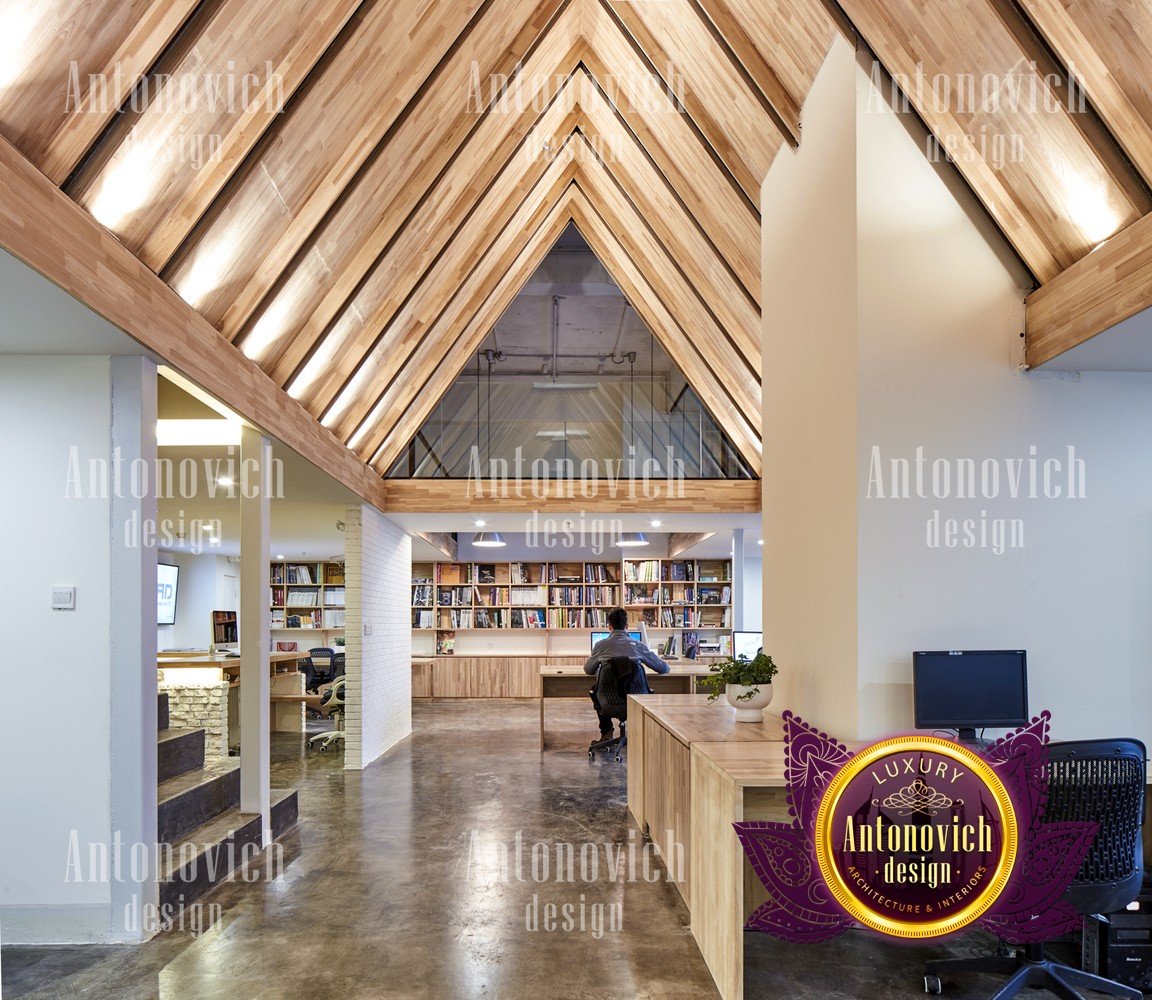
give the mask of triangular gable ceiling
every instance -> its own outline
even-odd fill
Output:
[[[539,459],[601,462],[634,457],[637,462],[656,461],[663,466],[666,447],[673,447],[690,477],[742,478],[751,474],[735,447],[699,400],[691,384],[572,222],[483,339],[386,475],[395,478],[470,477],[476,459],[532,462]],[[533,391],[541,380],[590,384],[594,391],[576,393]]]

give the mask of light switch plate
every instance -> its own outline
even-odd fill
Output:
[[[76,587],[67,585],[53,585],[51,588],[51,608],[54,610],[74,610],[76,598]]]

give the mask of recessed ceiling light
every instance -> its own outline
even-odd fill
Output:
[[[279,554],[275,557],[279,560],[282,560],[286,558],[284,554]]]
[[[658,527],[662,526],[662,521],[657,519],[649,522],[652,527]]]
[[[217,479],[217,484],[223,486],[228,487],[233,485],[233,478],[226,476],[222,476]]]
[[[473,524],[477,527],[483,527],[486,525],[486,521],[482,520],[476,520]]]
[[[757,540],[757,545],[759,546],[763,546],[764,542],[762,538]]]

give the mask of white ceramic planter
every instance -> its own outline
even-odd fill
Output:
[[[747,686],[728,684],[725,690],[727,700],[730,705],[736,709],[736,721],[756,723],[763,722],[763,711],[771,703],[773,695],[772,683],[758,685],[759,691],[749,700],[738,700],[739,696],[755,689]]]

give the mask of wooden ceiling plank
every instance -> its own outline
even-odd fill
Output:
[[[95,72],[97,82],[119,78],[123,83],[124,98],[165,50],[198,5],[198,0],[163,0],[151,4],[140,19],[134,22],[116,50],[102,69]],[[63,185],[118,111],[120,104],[97,83],[96,87],[86,86],[79,103],[48,138],[41,155],[32,159],[56,185]],[[82,84],[91,82],[88,76]]]
[[[160,271],[262,137],[278,120],[286,105],[357,10],[360,0],[299,0],[292,17],[283,17],[283,4],[275,0],[226,0],[171,59],[165,58],[150,77],[151,103],[138,113],[122,115],[102,142],[113,150],[107,157],[94,158],[69,186],[69,194],[109,228],[153,270]]]
[[[241,356],[199,315],[86,212],[58,189],[6,140],[0,140],[0,245],[163,359],[236,412],[332,476],[367,501],[383,510],[384,493],[380,478],[354,457],[336,438],[251,362]]]
[[[800,108],[837,32],[837,26],[822,0],[696,0],[760,88],[790,132],[793,144],[800,140]]]
[[[1020,5],[1088,97],[1113,135],[1139,170],[1145,182],[1152,184],[1152,94],[1147,85],[1147,71],[1152,62],[1152,9],[1146,4],[1112,4],[1086,3],[1076,0],[1019,0]]]
[[[585,117],[584,130],[607,170],[625,190],[639,217],[653,229],[671,257],[684,272],[692,286],[713,313],[753,372],[759,374],[762,356],[760,311],[725,265],[703,231],[671,191],[666,181],[645,155],[632,133],[624,127],[600,90],[583,71],[580,75],[580,105]]]
[[[409,328],[425,325],[443,310],[460,289],[487,247],[502,238],[504,229],[544,175],[563,166],[533,151],[539,150],[543,140],[568,133],[575,121],[576,110],[568,110],[567,85],[523,142],[520,154],[512,157],[495,182],[481,187],[479,192],[463,191],[463,202],[472,208],[455,229],[435,236],[412,227],[409,232],[421,241],[410,247],[406,242],[399,250],[398,262],[405,265],[411,252],[423,263],[412,279],[398,284],[393,266],[379,267],[337,320],[301,375],[302,387],[294,384],[289,390],[313,412],[331,416],[332,406],[352,381],[392,372],[405,358],[396,348],[396,337]],[[339,421],[337,435],[346,441],[372,404],[365,401],[350,405]],[[443,253],[424,253],[420,244],[434,241],[434,248],[447,245]]]
[[[1050,280],[1104,239],[1136,221],[1149,209],[1133,200],[1131,186],[1116,183],[1107,164],[1085,138],[1065,106],[1030,106],[1030,94],[1044,102],[1050,93],[1017,37],[989,0],[959,0],[946,4],[926,4],[916,0],[842,0],[842,6],[887,70],[908,80],[908,99],[943,145],[956,151],[955,163],[999,226],[1041,283]],[[1002,80],[997,100],[985,101],[981,90],[988,79]],[[974,79],[975,100],[957,97],[963,81]],[[937,79],[950,81],[950,94],[938,96],[934,84]]]
[[[594,251],[616,280],[633,306],[678,366],[716,422],[727,434],[750,469],[759,477],[762,469],[762,445],[756,429],[761,417],[750,420],[739,402],[728,393],[729,389],[701,356],[694,343],[695,331],[690,335],[679,326],[646,278],[645,274],[618,240],[613,227],[606,223],[583,193],[577,190],[572,197],[573,218]]]
[[[1057,277],[1030,295],[1026,303],[1025,326],[1026,361],[1031,368],[1052,359],[1152,305],[1152,218],[1151,214],[1116,235]]]
[[[581,43],[573,5],[568,6],[524,63],[519,76],[522,81],[508,109],[484,114],[474,132],[466,133],[477,116],[460,97],[471,85],[472,54],[462,50],[444,79],[451,84],[443,96],[460,105],[454,120],[440,114],[440,84],[420,102],[352,193],[319,231],[308,255],[284,280],[261,308],[259,321],[250,327],[243,347],[281,384],[286,386],[324,333],[355,296],[366,276],[374,270],[394,270],[396,285],[403,284],[408,268],[421,274],[502,167],[537,117],[542,87],[556,80],[558,67],[572,64]],[[494,62],[479,62],[480,79],[509,71],[497,57],[502,53],[514,62],[520,49],[517,41],[502,48],[489,46]],[[225,318],[226,335],[244,317],[255,296],[246,288]],[[524,3],[530,27],[553,2]]]
[[[567,188],[525,239],[509,265],[485,266],[487,294],[470,314],[465,311],[463,322],[454,327],[445,322],[421,343],[400,376],[394,380],[380,401],[378,410],[396,415],[392,421],[382,424],[368,439],[360,454],[372,456],[372,466],[383,474],[394,463],[471,359],[491,329],[543,260],[570,220]]]
[[[385,484],[388,510],[397,513],[500,513],[516,512],[550,514],[590,512],[621,513],[697,512],[712,513],[760,513],[762,484],[757,480],[680,480],[673,483],[670,490],[660,489],[655,497],[645,496],[642,490],[630,490],[604,482],[593,484],[581,483],[579,489],[573,490],[567,481],[557,480],[545,496],[536,496],[537,491],[525,490],[519,495],[511,489],[506,496],[490,488],[479,490],[472,479],[386,479]]]
[[[759,365],[754,369],[737,354],[723,331],[706,309],[672,259],[632,205],[613,182],[604,166],[581,137],[582,152],[578,159],[578,181],[581,190],[601,218],[607,223],[632,264],[659,298],[678,330],[692,331],[691,344],[707,365],[708,381],[724,387],[724,392],[733,399],[750,425],[755,427],[762,417],[762,393],[759,378]],[[658,328],[653,332],[695,387],[700,380],[699,369],[691,375],[676,350],[676,335],[665,336]]]
[[[603,0],[615,16],[636,42],[665,86],[682,105],[749,200],[758,205],[763,180],[784,138],[776,123],[741,76],[725,48],[718,43],[689,0],[665,0],[637,3],[630,0]]]
[[[277,124],[277,131],[261,149],[259,163],[226,189],[203,227],[199,227],[164,277],[216,327],[240,291],[261,274],[270,275],[269,283],[281,273],[442,59],[481,5],[481,0],[460,0],[454,3],[414,4],[409,0],[374,0],[351,36],[299,101]]]
[[[708,531],[692,533],[670,533],[668,537],[668,558],[675,558],[691,548],[715,536],[717,531]]]
[[[719,250],[754,301],[759,304],[761,292],[760,270],[761,236],[758,202],[750,203],[715,162],[696,133],[661,88],[653,88],[651,75],[623,34],[596,0],[591,0],[586,9],[585,28],[590,46],[583,60],[613,104],[677,194]]]

